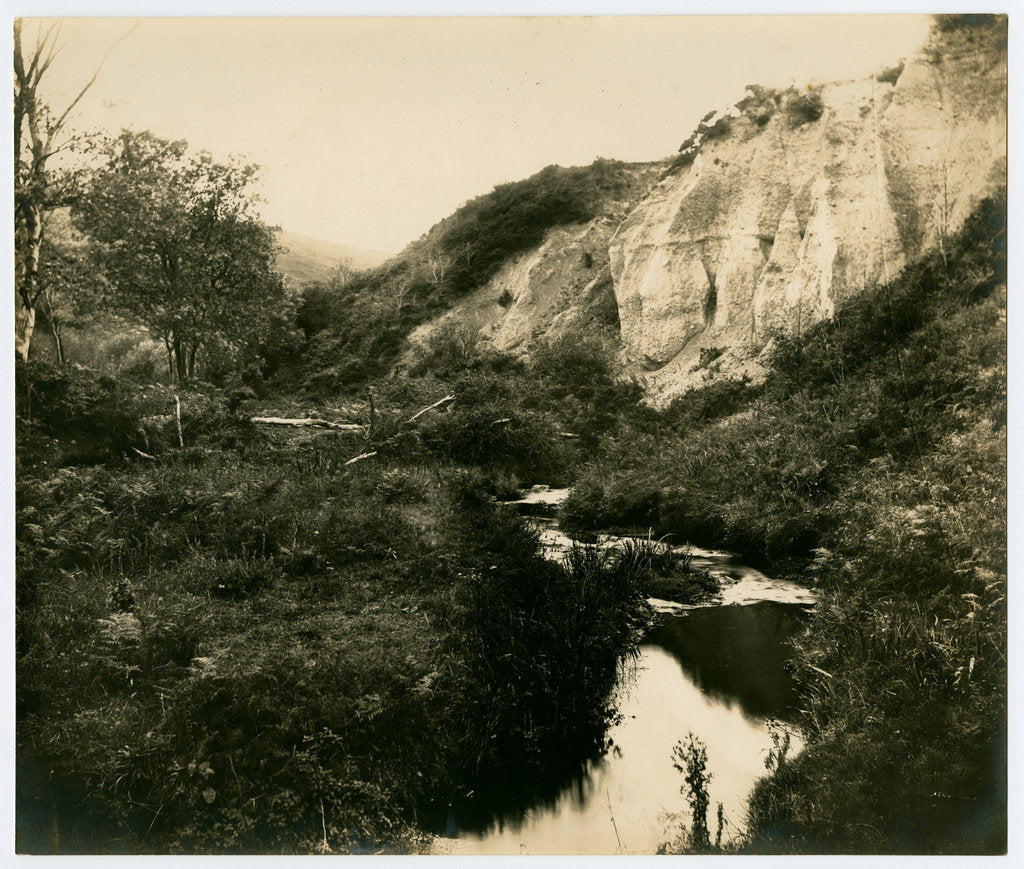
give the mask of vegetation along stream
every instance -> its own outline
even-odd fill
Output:
[[[719,801],[723,808],[723,841],[744,828],[746,799],[756,779],[764,774],[773,734],[791,733],[794,753],[800,741],[792,726],[797,696],[785,663],[790,651],[787,640],[804,626],[814,598],[806,588],[770,578],[720,552],[690,549],[692,568],[707,570],[722,582],[721,594],[707,604],[692,606],[651,598],[656,617],[634,655],[622,659],[615,689],[618,717],[609,730],[605,752],[584,760],[573,775],[505,784],[519,796],[515,802],[471,798],[451,808],[444,837],[435,842],[435,853],[496,854],[652,854],[690,822],[682,790],[683,776],[673,763],[673,749],[682,734],[692,733],[707,747],[712,812]],[[549,558],[562,558],[571,544],[552,518],[538,517],[536,521]],[[566,493],[537,486],[519,503],[524,512],[547,513]],[[602,535],[600,545],[613,548],[623,539]]]
[[[736,106],[710,113],[664,161],[555,166],[480,193],[389,259],[336,260],[343,246],[278,232],[261,220],[259,168],[143,129],[63,130],[106,76],[81,77],[75,102],[47,104],[61,46],[57,23],[15,21],[14,593],[17,745],[15,850],[28,854],[713,853],[788,854],[1005,854],[1008,843],[1006,16],[937,16],[922,51],[891,68],[807,91],[749,86]]]

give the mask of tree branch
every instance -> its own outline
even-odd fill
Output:
[[[425,413],[447,402],[455,400],[455,395],[448,395],[431,405],[422,409],[407,420],[407,423],[412,423],[419,417]]]
[[[95,82],[105,62],[115,47],[134,32],[140,26],[141,22],[134,25],[125,33],[110,45],[90,79],[51,128],[48,134],[47,149],[51,146],[54,136],[59,132],[70,113]],[[47,62],[47,67],[53,56],[50,57]]]

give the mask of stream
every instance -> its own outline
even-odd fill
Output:
[[[708,826],[715,837],[717,803],[722,802],[725,820],[723,841],[744,829],[745,802],[756,780],[765,774],[765,759],[772,742],[767,720],[793,721],[797,696],[785,666],[788,639],[801,629],[815,600],[807,588],[771,578],[736,562],[728,553],[690,548],[693,566],[706,568],[722,580],[720,602],[695,607],[651,598],[658,619],[639,646],[637,657],[620,662],[616,693],[619,718],[608,730],[608,749],[602,756],[586,760],[570,781],[537,784],[536,798],[514,809],[489,810],[487,806],[457,807],[449,821],[448,837],[435,840],[433,854],[652,854],[678,833],[680,822],[689,824],[688,807],[681,791],[684,775],[673,766],[673,746],[690,731],[706,745],[710,775]],[[571,543],[550,517],[567,491],[535,487],[516,504],[535,519],[547,557],[560,558]],[[602,536],[598,545],[614,547],[621,538]],[[799,736],[794,732],[791,754],[800,749]]]

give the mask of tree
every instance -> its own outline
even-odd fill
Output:
[[[57,361],[61,364],[67,361],[64,343],[64,328],[68,325],[80,326],[98,317],[103,309],[106,293],[106,284],[90,263],[87,240],[75,233],[69,223],[67,212],[63,209],[50,213],[44,220],[44,232],[47,242],[40,255],[40,272],[38,280],[37,311],[52,333]]]
[[[70,114],[96,80],[106,58],[115,45],[130,34],[130,30],[110,47],[90,79],[60,115],[54,114],[40,96],[40,85],[57,53],[58,26],[54,25],[39,33],[33,50],[26,57],[22,42],[22,19],[14,20],[14,89],[13,114],[15,225],[15,299],[16,353],[27,360],[35,321],[35,309],[44,288],[40,281],[40,260],[44,234],[44,217],[46,213],[70,201],[78,173],[54,170],[50,162],[55,155],[76,146],[79,137],[67,135],[65,129]]]
[[[100,148],[105,162],[91,173],[83,194],[71,208],[75,225],[94,241],[94,261],[110,284],[113,303],[139,319],[166,347],[171,378],[181,382],[194,376],[200,349],[216,350],[219,358],[259,342],[273,326],[287,302],[282,278],[272,270],[277,251],[272,230],[259,220],[251,187],[259,169],[236,160],[219,164],[207,153],[191,154],[185,141],[167,141],[147,132],[126,131]]]

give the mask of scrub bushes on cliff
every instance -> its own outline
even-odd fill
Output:
[[[810,89],[806,92],[800,92],[792,88],[784,102],[784,111],[788,123],[792,128],[816,121],[821,117],[824,111],[824,102],[819,92]]]
[[[565,168],[553,165],[522,181],[499,185],[491,192],[471,200],[388,263],[353,277],[344,284],[308,286],[298,310],[298,322],[306,337],[306,347],[293,362],[292,370],[279,374],[280,384],[300,384],[313,396],[322,397],[349,390],[387,372],[405,346],[405,338],[416,326],[444,312],[454,301],[487,282],[508,258],[539,244],[552,226],[591,220],[610,199],[626,195],[632,182],[626,166],[615,161],[599,159],[589,166]]]
[[[448,285],[452,294],[461,295],[486,282],[509,256],[540,243],[546,230],[556,225],[586,221],[594,217],[604,197],[620,193],[626,188],[617,163],[607,160],[599,160],[589,166],[566,168],[551,166],[523,181],[499,185],[490,193],[469,202],[441,225],[439,247],[455,260],[448,278]]]

